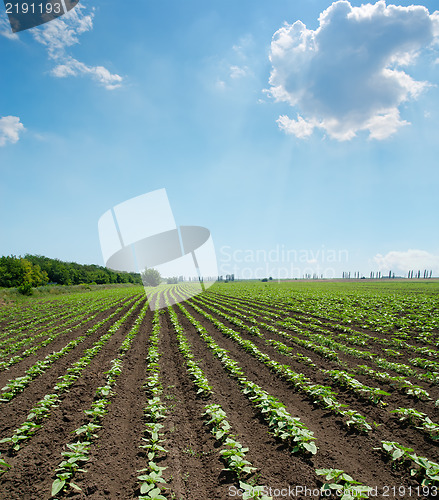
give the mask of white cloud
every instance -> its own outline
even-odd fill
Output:
[[[78,5],[62,17],[45,24],[38,28],[33,29],[32,33],[35,39],[46,47],[51,58],[55,60],[66,56],[66,48],[79,43],[78,36],[92,29],[94,13],[84,14],[85,7]]]
[[[377,139],[384,139],[389,136],[395,133],[401,126],[410,124],[409,122],[400,119],[400,114],[398,108],[393,108],[386,112],[382,113],[378,113],[367,121],[364,128],[370,130],[370,138]]]
[[[400,118],[399,105],[416,97],[431,84],[417,81],[400,68],[411,66],[421,50],[438,42],[439,32],[439,11],[430,15],[426,7],[413,5],[408,7],[386,5],[385,1],[353,7],[348,0],[340,0],[335,2],[319,16],[319,28],[310,31],[300,20],[291,25],[287,24],[275,33],[272,40],[270,58],[272,65],[269,94],[278,101],[285,102],[295,108],[298,118],[294,120],[286,116],[281,116],[278,121],[280,128],[298,137],[309,137],[315,128],[323,129],[330,137],[340,140],[350,140],[360,131],[368,131],[371,139],[385,139],[409,123]]]
[[[19,134],[25,130],[24,125],[20,122],[20,118],[15,116],[6,116],[1,118],[0,119],[0,147],[4,146],[8,143],[16,143],[19,139]]]
[[[55,62],[56,66],[52,69],[51,74],[56,77],[62,78],[72,76],[88,75],[106,88],[110,90],[120,87],[123,81],[122,77],[116,74],[112,74],[109,70],[102,66],[90,66],[77,60],[68,53],[67,49],[79,43],[79,35],[91,30],[93,26],[94,11],[86,13],[86,7],[78,4],[75,8],[71,10],[64,16],[32,30],[35,40],[45,46],[48,52],[49,58]]]
[[[235,79],[239,78],[244,77],[247,75],[247,68],[234,65],[233,65],[231,66],[230,67],[230,78]]]
[[[439,275],[439,255],[435,255],[423,250],[410,249],[406,251],[393,251],[389,252],[385,255],[377,254],[373,259],[374,264],[377,265],[379,270],[386,273],[390,271],[395,272],[395,274],[402,273],[406,273],[411,270],[417,271],[420,270],[422,276],[424,269],[428,271],[432,270],[434,275]]]
[[[239,88],[240,82],[245,81],[248,86],[249,80],[255,78],[254,72],[255,66],[260,60],[260,56],[256,51],[253,37],[249,34],[240,38],[237,43],[230,48],[221,58],[213,58],[210,60],[211,70],[209,83],[211,86],[213,80],[215,89],[224,92]]]
[[[18,35],[15,33],[13,33],[6,14],[2,11],[0,14],[0,35],[10,39],[17,40],[18,40]]]
[[[71,57],[66,57],[63,63],[56,66],[51,72],[53,76],[61,78],[70,76],[89,75],[96,81],[105,87],[106,89],[111,90],[115,89],[121,86],[122,82],[122,77],[116,74],[111,74],[104,66],[89,66]]]
[[[280,129],[285,131],[298,137],[299,138],[304,138],[309,137],[313,133],[316,123],[308,122],[298,115],[297,120],[290,119],[287,115],[283,115],[278,118],[277,122]]]

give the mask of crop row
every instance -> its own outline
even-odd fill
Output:
[[[349,286],[334,284],[313,284],[313,286],[298,286],[293,288],[289,286],[263,287],[259,284],[244,284],[230,288],[216,289],[222,296],[225,292],[237,300],[254,301],[264,304],[270,308],[280,310],[290,310],[298,314],[342,323],[347,326],[351,326],[354,322],[364,328],[371,329],[381,333],[416,335],[421,342],[432,332],[439,330],[439,317],[437,309],[436,299],[433,294],[427,294],[425,288],[419,293],[411,293],[411,287],[393,284],[389,286],[380,283],[374,288],[366,288],[358,286]]]
[[[345,371],[341,370],[322,370],[320,371],[330,377],[336,384],[349,389],[360,396],[365,398],[375,404],[379,403],[383,396],[388,396],[389,394],[381,389],[367,386],[361,383],[351,375]],[[375,378],[398,384],[398,388],[403,392],[418,399],[430,397],[424,389],[398,377],[381,377],[375,377]],[[424,425],[417,427],[428,435],[435,440],[438,432],[439,426],[426,416]],[[309,341],[304,341],[272,328],[271,330],[288,338],[293,339],[298,343],[328,357],[326,351],[321,352],[321,347],[315,345]],[[274,340],[266,340],[266,343],[271,345],[282,354],[291,356],[292,349],[281,342]],[[361,418],[354,416],[354,421],[357,421],[362,430],[370,430],[370,425]],[[370,369],[364,365],[358,365],[356,372],[363,374],[370,374]],[[293,355],[298,361],[303,362],[309,365],[313,365],[312,361],[308,358],[304,356]],[[236,320],[233,322],[233,317],[221,312],[218,309],[210,307],[213,311],[225,317],[236,324]],[[337,358],[331,356],[331,360],[337,362],[343,366],[345,364]],[[249,331],[249,328],[253,328],[243,324],[244,330]],[[311,393],[323,390],[318,386],[318,388],[311,391]],[[331,394],[329,391],[325,399],[331,398]],[[258,336],[263,337],[259,332]],[[242,323],[242,321],[238,319],[238,322]],[[241,317],[245,317],[242,313]]]
[[[282,403],[255,384],[247,379],[239,364],[230,357],[225,349],[220,348],[202,325],[185,308],[182,304],[177,304],[181,311],[195,328],[201,337],[221,362],[228,373],[241,384],[241,389],[260,411],[262,416],[267,422],[272,433],[286,444],[293,453],[299,452],[306,455],[316,453],[317,449],[312,432],[307,429],[300,420],[291,416],[286,410]],[[315,473],[322,476],[322,470],[326,476],[333,476],[334,480],[323,485],[324,490],[337,490],[337,497],[347,500],[353,498],[350,494],[354,494],[356,498],[367,498],[366,493],[369,488],[354,480],[346,472],[333,469],[316,469]],[[251,494],[250,487],[247,494]],[[245,498],[254,498],[250,495]]]
[[[95,342],[91,348],[85,350],[83,356],[69,367],[64,375],[60,376],[57,382],[53,388],[53,392],[45,396],[31,409],[26,421],[16,430],[12,436],[2,439],[0,443],[9,443],[9,453],[13,453],[19,450],[22,442],[31,438],[42,425],[44,419],[48,417],[52,408],[58,405],[62,397],[81,375],[84,370],[90,363],[93,358],[100,352],[103,347],[125,322],[127,318],[131,315],[143,299],[143,297],[133,304],[129,310],[117,321],[108,329],[108,332],[104,334]],[[102,326],[112,317],[125,307],[121,305],[110,317],[94,325]]]
[[[239,481],[240,487],[243,491],[243,498],[259,498],[263,500],[271,500],[271,498],[262,494],[263,487],[254,485],[248,483],[246,478],[256,470],[246,458],[247,449],[236,439],[236,435],[232,434],[231,425],[227,419],[227,415],[218,403],[211,402],[204,407],[205,412],[203,415],[209,417],[204,423],[209,426],[214,437],[223,448],[219,452],[226,466],[223,470],[228,471],[234,475]],[[194,359],[190,343],[184,335],[184,331],[173,308],[168,306],[168,313],[179,343],[179,349],[183,355],[190,375],[197,389],[198,396],[212,400],[213,396],[213,392],[208,380],[204,373]]]
[[[112,301],[120,302],[132,297],[133,291],[129,289],[115,289],[111,290],[103,290],[92,293],[90,296],[82,293],[76,294],[59,295],[50,300],[45,299],[41,300],[36,299],[31,302],[27,303],[25,307],[8,308],[7,320],[3,321],[1,338],[6,337],[11,337],[20,332],[25,334],[29,331],[35,333],[38,328],[46,329],[53,321],[65,322],[66,318],[71,317],[77,309],[81,310],[91,304],[94,304],[95,308],[100,309],[105,302]]]
[[[374,358],[373,354],[368,352],[350,348],[339,343],[336,343],[326,336],[311,334],[303,330],[296,327],[289,327],[289,322],[278,322],[302,335],[313,340],[305,340],[296,336],[288,334],[269,324],[259,321],[259,324],[266,329],[288,339],[293,343],[311,350],[323,357],[344,367],[346,366],[344,362],[340,360],[336,349],[356,357],[365,358],[371,360],[380,367],[389,369],[417,376],[423,380],[430,380],[436,377],[435,375],[419,374],[414,370],[406,365],[399,363],[392,363],[383,358]],[[418,399],[430,399],[430,395],[425,389],[410,382],[388,376],[391,382],[398,380],[399,389],[403,392]],[[364,371],[359,364],[358,369],[354,370],[358,373],[364,374]],[[257,322],[253,317],[246,317],[251,322]],[[248,309],[246,314],[258,315]],[[221,314],[216,308],[215,312]],[[241,313],[241,317],[245,316]]]
[[[411,469],[411,475],[415,477],[420,481],[422,485],[437,485],[439,478],[439,465],[425,457],[421,457],[414,453],[412,449],[402,447],[396,443],[401,449],[405,449],[410,456],[406,454],[406,458],[410,458],[415,467]],[[432,439],[437,439],[437,435],[439,426],[430,420],[424,413],[405,408],[399,408],[391,412],[398,415],[401,420],[407,420],[425,432],[429,434]],[[357,385],[349,375],[339,370],[329,370],[325,372],[345,385]],[[282,344],[280,351],[284,351],[284,354],[290,354],[290,348]],[[205,317],[207,316],[202,310],[192,303],[192,307]],[[209,318],[218,329],[218,321],[213,318]],[[308,359],[301,359],[312,366],[312,361]],[[210,307],[210,309],[216,313],[222,313],[217,309]],[[435,368],[431,361],[429,363],[429,368]],[[418,363],[424,363],[426,360],[421,359]],[[321,470],[322,475],[328,471]],[[415,388],[414,396],[418,396]],[[395,443],[385,442],[387,445]],[[248,307],[245,312],[248,314]],[[341,474],[344,471],[337,471]],[[272,345],[274,341],[269,341]],[[406,385],[414,386],[410,383]],[[200,302],[199,297],[196,301]],[[246,315],[242,314],[241,318]],[[230,321],[235,324],[237,322]],[[364,489],[365,494],[367,489]],[[327,476],[331,476],[332,473]]]
[[[145,443],[139,446],[146,454],[148,461],[147,467],[137,471],[141,474],[138,477],[140,495],[138,500],[166,500],[166,497],[161,494],[161,486],[165,486],[166,482],[162,475],[163,471],[167,468],[158,465],[159,456],[167,453],[167,450],[162,446],[164,434],[159,431],[163,428],[162,422],[166,417],[166,406],[161,402],[162,387],[160,381],[160,371],[159,360],[161,356],[158,349],[160,333],[160,309],[156,308],[154,312],[152,323],[152,331],[149,338],[149,347],[147,357],[147,364],[146,371],[148,375],[144,387],[147,400],[144,410],[145,431],[142,440]],[[160,300],[161,293],[158,292],[154,297],[150,297],[150,302],[155,299],[156,303]]]
[[[225,349],[220,348],[202,325],[192,317],[182,304],[178,304],[181,311],[196,329],[202,338],[208,345],[215,355],[221,362],[228,373],[239,382],[242,391],[248,398],[259,410],[261,415],[268,424],[272,433],[287,444],[293,453],[299,452],[316,454],[317,450],[314,440],[313,433],[297,418],[291,416],[287,411],[284,404],[269,394],[256,384],[247,378],[237,362],[230,357]]]
[[[39,360],[33,365],[25,371],[25,375],[9,380],[7,384],[3,387],[0,402],[8,402],[25,389],[29,384],[32,381],[45,372],[53,363],[76,347],[95,332],[112,318],[113,315],[94,325],[88,329],[84,335],[77,337],[65,345],[61,350],[50,353],[43,359]],[[83,322],[88,322],[99,314],[98,312],[92,318],[88,318]]]
[[[99,437],[97,433],[102,426],[100,425],[107,410],[107,406],[111,403],[111,397],[118,377],[121,373],[123,368],[123,358],[129,350],[133,341],[137,334],[148,309],[148,304],[145,304],[142,308],[134,322],[133,326],[125,337],[119,349],[119,353],[115,358],[110,361],[111,368],[104,373],[106,380],[104,385],[97,388],[93,403],[90,408],[84,411],[86,418],[83,424],[74,431],[77,437],[75,442],[66,444],[69,451],[65,451],[61,453],[64,458],[55,471],[55,479],[52,484],[51,495],[55,496],[70,489],[80,490],[80,488],[72,481],[78,472],[85,472],[82,465],[89,460],[90,445]],[[120,323],[119,327],[124,324]]]
[[[109,302],[110,298],[102,299],[93,302],[75,303],[74,306],[66,310],[62,309],[44,316],[38,320],[22,327],[18,329],[21,333],[17,333],[16,329],[12,330],[8,329],[1,335],[7,338],[0,342],[0,357],[4,357],[13,350],[15,351],[27,344],[32,342],[36,339],[60,329],[60,325],[64,327],[74,323],[78,321],[78,317],[84,316],[91,311],[100,310],[102,303]],[[118,299],[113,298],[110,302],[115,303]]]
[[[335,392],[331,390],[331,387],[313,384],[312,381],[301,373],[295,372],[292,368],[287,365],[283,365],[271,359],[267,354],[263,353],[249,340],[243,340],[237,332],[228,327],[192,302],[191,303],[192,307],[200,314],[214,324],[217,329],[240,345],[244,350],[263,363],[278,376],[286,380],[290,383],[298,390],[304,393],[315,403],[327,409],[344,418],[344,422],[347,427],[353,427],[362,432],[369,432],[372,428],[372,424],[368,423],[365,417],[355,410],[347,410],[347,405],[342,404],[337,400]]]
[[[269,313],[270,317],[265,319],[273,320],[277,317],[276,325],[281,326],[307,337],[316,344],[330,349],[332,351],[320,350],[321,354],[328,358],[338,359],[337,351],[358,358],[370,360],[380,367],[393,370],[393,371],[425,381],[439,383],[439,365],[433,361],[426,360],[421,358],[413,358],[409,360],[410,364],[429,370],[427,373],[420,373],[403,363],[395,363],[378,356],[374,353],[349,347],[342,343],[338,342],[334,339],[334,333],[330,330],[322,328],[315,323],[320,321],[314,319],[305,323],[292,317],[285,320],[279,318],[280,316],[274,313]],[[350,329],[344,328],[349,334],[339,335],[346,341],[352,342],[355,344],[365,345],[365,338],[371,341],[385,342],[387,339],[380,339],[364,333],[360,334]],[[215,304],[235,314],[233,316],[240,316],[253,323],[258,323],[255,318],[260,318],[261,309],[246,308],[245,315],[239,312],[238,305],[234,311],[219,304]],[[401,341],[397,344],[399,347],[403,346],[430,356],[435,357],[439,355],[438,351],[424,347],[422,348],[410,345],[406,342]],[[420,397],[428,398],[429,394],[425,389],[419,388],[417,392]],[[392,355],[399,354],[387,348],[388,354]],[[267,325],[259,321],[260,325],[266,327]],[[266,309],[262,312],[267,313]],[[320,333],[312,333],[316,331]]]
[[[47,337],[44,341],[23,351],[20,355],[14,356],[5,361],[0,361],[0,371],[3,371],[13,365],[18,363],[27,357],[36,353],[40,349],[50,344],[54,340],[60,336],[74,331],[80,328],[85,324],[94,319],[103,309],[108,310],[120,303],[120,300],[117,298],[106,302],[105,306],[100,306],[102,307],[101,311],[98,311],[90,317],[82,319],[79,323],[72,328],[65,328],[68,324],[64,324],[61,329],[56,329],[53,332],[49,331],[45,332]],[[140,297],[136,296],[123,305],[129,304]]]

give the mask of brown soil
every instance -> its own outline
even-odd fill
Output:
[[[184,306],[204,326],[220,347],[227,349],[231,358],[238,362],[248,378],[281,401],[292,416],[297,417],[315,434],[318,454],[308,457],[294,455],[270,434],[263,417],[241,391],[238,382],[230,377],[195,329],[175,305],[174,308],[197,361],[213,389],[213,396],[207,401],[197,396],[195,387],[187,372],[168,313],[161,315],[160,352],[160,375],[163,391],[161,398],[168,410],[164,425],[164,446],[168,451],[158,463],[167,468],[163,474],[167,484],[163,492],[169,500],[225,500],[231,498],[239,485],[235,478],[225,471],[219,452],[219,445],[205,424],[203,414],[206,403],[220,403],[238,440],[248,449],[247,458],[258,471],[253,477],[257,484],[279,489],[301,487],[315,490],[323,484],[314,471],[319,468],[342,468],[357,480],[382,492],[383,486],[415,488],[419,485],[406,468],[394,469],[377,449],[382,440],[394,440],[435,461],[439,461],[439,448],[423,434],[412,427],[402,425],[388,410],[400,406],[413,407],[426,412],[435,421],[439,421],[439,413],[432,403],[414,401],[389,386],[359,375],[355,377],[365,384],[389,390],[392,394],[386,398],[387,406],[375,406],[348,391],[333,386],[339,400],[379,424],[371,433],[361,434],[347,430],[337,416],[317,406],[215,328],[188,303]],[[85,466],[86,472],[75,478],[83,493],[68,493],[70,498],[115,499],[132,499],[138,496],[137,471],[146,467],[148,460],[141,448],[144,429],[143,410],[147,397],[142,386],[147,377],[146,361],[153,314],[149,311],[123,362],[123,370],[117,381],[108,411],[91,449],[89,462]],[[73,439],[72,432],[85,422],[83,410],[91,406],[96,388],[102,384],[109,365],[135,318],[135,313],[100,351],[36,434],[16,454],[9,454],[7,445],[1,444],[2,457],[12,466],[0,478],[0,499],[17,500],[48,500],[55,470],[62,458],[61,453]],[[103,327],[58,361],[44,374],[33,381],[25,391],[9,403],[0,405],[0,437],[8,436],[25,420],[30,408],[51,390],[57,379],[109,327]],[[312,359],[317,367],[310,367],[278,352],[260,338],[250,335],[213,313],[218,319],[241,334],[274,360],[304,374],[317,384],[333,385],[320,370],[338,368],[335,364],[268,331],[262,330],[264,337],[279,340]],[[0,383],[23,373],[32,363],[86,331],[88,324],[63,336],[0,376]],[[340,354],[340,358],[353,367],[364,361]],[[287,497],[302,499],[319,497],[301,493],[299,488],[297,495]],[[438,396],[437,388],[414,380]],[[381,350],[382,346],[368,345],[367,350]],[[425,498],[414,493],[403,498]],[[93,321],[102,320],[104,312]]]

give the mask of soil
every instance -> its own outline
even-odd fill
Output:
[[[213,394],[208,400],[200,397],[188,373],[167,310],[162,313],[159,349],[160,380],[163,387],[161,399],[168,411],[162,431],[166,452],[159,461],[159,465],[166,468],[163,474],[166,484],[162,493],[170,500],[214,500],[238,498],[239,481],[227,471],[219,453],[221,446],[205,424],[205,404],[220,404],[238,441],[248,448],[247,458],[258,471],[246,480],[271,488],[273,498],[320,498],[316,491],[324,484],[314,469],[327,468],[343,469],[356,480],[378,489],[377,498],[386,498],[385,486],[405,493],[392,498],[426,498],[419,493],[419,484],[407,468],[392,466],[379,450],[382,440],[395,441],[415,449],[418,454],[439,463],[439,449],[436,443],[414,427],[400,423],[390,410],[401,406],[415,408],[428,414],[433,421],[439,422],[439,412],[432,401],[415,401],[390,386],[361,375],[356,376],[359,382],[391,392],[383,405],[374,405],[349,391],[333,386],[339,400],[377,424],[371,432],[363,434],[347,429],[339,417],[315,404],[224,335],[192,307],[190,301],[183,304],[194,318],[202,324],[220,347],[227,349],[231,358],[237,361],[249,379],[280,400],[292,416],[299,418],[315,434],[318,454],[306,456],[294,454],[272,435],[262,415],[241,391],[238,382],[229,376],[197,331],[177,306],[173,306],[197,362],[212,386]],[[90,459],[84,466],[87,472],[78,474],[75,480],[82,492],[66,492],[66,498],[116,499],[127,500],[139,497],[137,477],[149,462],[142,448],[145,426],[143,411],[147,398],[143,385],[148,375],[146,369],[149,337],[152,327],[153,312],[148,311],[136,337],[123,359],[123,369],[117,380],[108,410],[90,450]],[[105,374],[140,310],[141,304],[95,357],[34,436],[23,444],[18,452],[11,453],[6,443],[0,444],[1,455],[11,467],[0,476],[0,500],[49,500],[54,473],[62,458],[61,454],[74,439],[74,431],[86,421],[82,411],[90,407],[97,387],[103,384]],[[127,305],[120,314],[55,363],[9,403],[0,404],[0,439],[9,436],[25,420],[31,407],[46,394],[50,393],[57,379],[127,310]],[[272,359],[306,375],[316,384],[333,385],[321,370],[340,368],[336,364],[261,327],[264,338],[256,337],[230,323],[221,316],[208,311],[216,318],[252,342]],[[93,321],[60,336],[51,344],[0,374],[0,383],[21,375],[32,364],[86,331],[94,323],[111,314],[113,309],[99,314]],[[316,366],[307,366],[291,357],[281,354],[263,339],[278,339],[299,353],[310,357]],[[439,397],[439,387],[407,377],[411,382],[426,388],[435,400]],[[234,301],[243,313],[258,306],[257,301]],[[339,357],[351,367],[368,363],[341,353]],[[370,344],[364,349],[382,354],[382,344]],[[307,321],[303,314],[286,311],[284,316]],[[231,302],[216,295],[214,300],[231,308]],[[404,360],[413,355],[404,351]],[[207,311],[209,306],[197,304]],[[324,328],[332,328],[329,320]]]

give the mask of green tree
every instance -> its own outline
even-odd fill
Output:
[[[131,283],[142,284],[141,277],[139,273],[130,273],[111,270],[107,268],[93,264],[84,265],[73,262],[66,262],[38,255],[25,254],[24,260],[32,264],[31,272],[25,263],[23,266],[23,259],[14,256],[6,257],[0,257],[0,287],[17,287],[21,285],[25,276],[32,282],[32,286],[37,286],[49,282],[56,283],[60,285],[73,285],[92,282],[104,284],[109,283]]]
[[[46,272],[41,270],[40,266],[31,262],[24,258],[14,256],[0,257],[0,287],[17,287],[20,292],[27,295],[32,294],[32,287],[43,285],[48,282],[48,277]]]
[[[15,287],[19,286],[22,282],[22,268],[20,263],[20,259],[14,256],[4,256],[0,258],[0,287]]]
[[[20,262],[22,269],[22,283],[28,283],[32,286],[39,286],[44,285],[48,283],[48,277],[46,272],[41,270],[40,266],[33,264],[26,259],[20,257]]]
[[[158,286],[161,282],[161,277],[160,273],[156,270],[152,268],[148,269],[146,269],[141,273],[142,281],[145,286]]]

